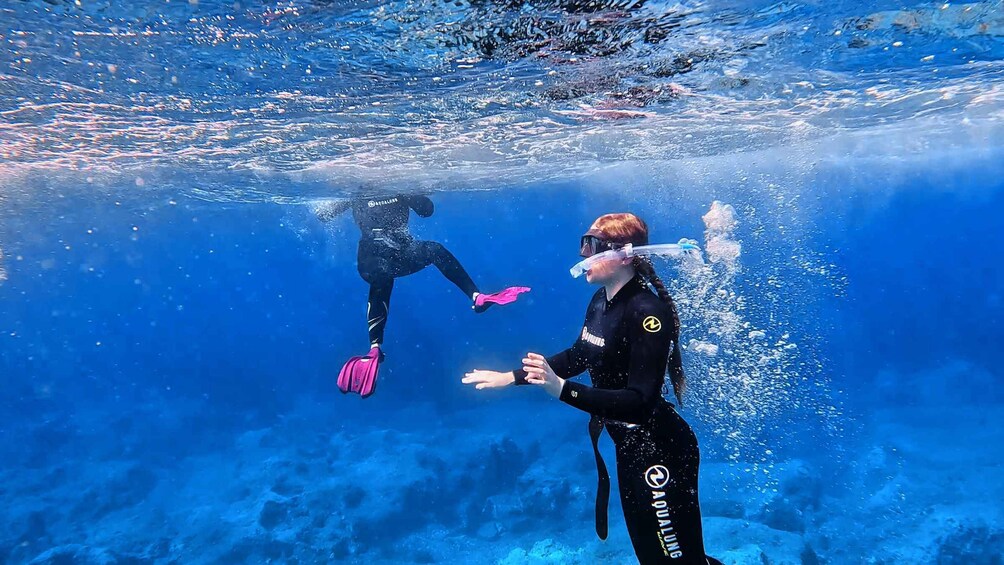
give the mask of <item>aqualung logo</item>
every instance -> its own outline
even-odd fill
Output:
[[[375,201],[368,201],[368,207],[373,208],[373,207],[387,205],[396,203],[399,201],[398,198],[391,198],[391,199]]]
[[[647,331],[651,333],[655,333],[660,332],[662,325],[661,321],[657,317],[653,316],[649,316],[643,320],[643,328]]]
[[[583,327],[581,338],[584,341],[595,346],[600,347],[605,347],[605,339],[601,337],[596,336],[590,333],[586,327]]]
[[[673,525],[670,512],[671,508],[666,499],[666,492],[662,489],[669,481],[669,470],[664,465],[653,465],[646,470],[644,476],[646,482],[652,489],[652,506],[655,510],[655,514],[658,527],[657,533],[664,555],[673,559],[678,559],[684,556]]]
[[[662,488],[667,484],[669,477],[668,469],[664,466],[660,465],[652,465],[645,473],[645,478],[646,482],[651,488],[656,489]]]

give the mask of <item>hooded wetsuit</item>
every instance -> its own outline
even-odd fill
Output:
[[[601,540],[606,538],[609,477],[596,444],[604,426],[615,443],[618,479],[625,520],[637,557],[642,565],[660,563],[697,564],[718,563],[705,555],[698,492],[699,449],[694,433],[663,395],[667,361],[676,339],[671,308],[635,277],[607,301],[605,289],[600,289],[590,302],[581,334],[572,347],[549,358],[548,363],[558,376],[567,379],[589,370],[593,386],[567,380],[560,394],[560,400],[591,414],[589,429],[600,478],[596,504],[596,528]],[[526,384],[526,372],[520,369],[514,371],[517,384]]]
[[[457,259],[440,243],[415,239],[408,230],[409,214],[413,210],[421,217],[430,217],[434,211],[434,203],[426,196],[399,195],[383,198],[343,201],[321,211],[322,219],[330,219],[350,208],[355,222],[361,231],[361,238],[358,246],[357,265],[360,276],[370,284],[368,308],[368,325],[371,344],[378,345],[383,343],[394,279],[415,273],[433,264],[471,299],[479,290]]]

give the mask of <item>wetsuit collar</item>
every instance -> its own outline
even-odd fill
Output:
[[[627,299],[644,289],[644,286],[639,277],[636,276],[631,279],[611,298],[606,298],[606,290],[604,287],[604,296],[608,307]]]

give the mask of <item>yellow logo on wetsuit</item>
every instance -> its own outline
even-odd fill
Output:
[[[662,326],[661,321],[657,317],[653,316],[649,316],[643,320],[643,328],[647,331],[651,333],[656,333],[660,331]]]

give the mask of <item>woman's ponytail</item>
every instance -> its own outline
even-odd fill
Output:
[[[683,368],[679,342],[680,336],[680,321],[675,302],[663,283],[656,273],[653,265],[647,258],[637,257],[632,261],[636,271],[646,283],[650,284],[656,291],[658,295],[669,307],[672,319],[671,336],[673,344],[671,353],[668,362],[668,370],[676,398],[681,407],[683,404],[683,397],[686,387],[686,380]]]

